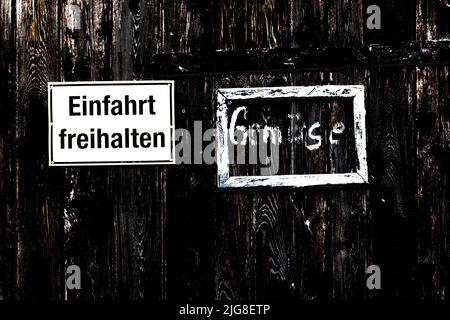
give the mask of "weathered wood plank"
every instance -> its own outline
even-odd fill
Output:
[[[383,275],[384,279],[383,296],[387,299],[392,299],[398,297],[412,297],[416,293],[414,288],[415,284],[411,281],[411,275],[414,271],[414,257],[411,249],[414,245],[415,237],[413,233],[415,208],[414,204],[415,184],[414,178],[415,166],[415,140],[414,136],[415,124],[414,108],[415,100],[414,93],[416,88],[414,75],[411,68],[400,68],[398,69],[379,69],[368,72],[370,83],[368,90],[368,134],[369,139],[368,146],[371,157],[369,172],[372,177],[370,187],[370,208],[374,218],[373,222],[375,231],[375,247],[374,260],[384,271]]]
[[[16,164],[16,213],[17,219],[16,240],[16,256],[15,265],[17,296],[21,298],[37,299],[62,298],[63,291],[62,282],[63,276],[61,224],[62,220],[61,194],[58,187],[60,173],[47,168],[47,82],[56,79],[58,54],[53,51],[58,45],[57,33],[57,7],[54,1],[24,1],[16,1],[16,36],[17,92],[15,114],[15,146],[14,153]]]
[[[397,67],[409,65],[425,66],[440,65],[448,65],[450,53],[449,41],[441,41],[437,42],[427,42],[416,44],[400,44],[395,47],[380,45],[367,45],[350,48],[334,48],[320,47],[308,49],[303,48],[279,50],[258,50],[223,52],[204,54],[200,53],[196,55],[186,54],[160,54],[153,57],[146,69],[150,73],[155,73],[160,76],[175,77],[222,74],[240,74],[274,72],[272,73],[336,70],[348,68],[362,68]]]
[[[417,141],[416,158],[416,171],[414,175],[416,179],[415,199],[418,211],[416,218],[417,227],[416,231],[417,243],[417,272],[418,288],[421,297],[425,299],[442,300],[448,298],[450,281],[449,272],[450,253],[448,249],[450,242],[448,225],[450,221],[450,195],[449,190],[450,168],[449,164],[450,154],[450,126],[449,109],[450,97],[449,66],[440,68],[417,68],[417,87],[416,124],[416,137]]]
[[[364,286],[365,268],[372,263],[373,255],[373,241],[370,236],[372,216],[369,210],[369,194],[366,186],[358,185],[353,188],[332,188],[328,190],[305,190],[304,192],[292,195],[292,199],[296,213],[294,219],[303,219],[295,223],[299,226],[297,245],[305,251],[296,252],[292,259],[303,268],[305,274],[294,275],[293,283],[296,290],[296,296],[302,296],[307,299],[337,299],[352,300],[367,299],[369,295]],[[346,69],[341,71],[331,72],[309,72],[292,75],[291,80],[293,85],[304,85],[312,81],[323,84],[354,85],[368,85],[364,69]],[[370,114],[366,115],[366,126],[370,120]],[[309,166],[321,165],[310,161]],[[369,153],[368,158],[369,164],[371,155]],[[314,287],[314,281],[319,284]],[[345,154],[339,155],[345,158]]]
[[[210,16],[213,14],[214,2],[206,0],[194,1],[185,0],[177,1],[165,1],[166,8],[165,13],[169,15],[164,22],[168,25],[162,30],[162,34],[168,41],[167,47],[165,52],[174,52],[193,53],[201,51],[209,51],[212,49],[214,29],[213,28],[214,18]]]
[[[450,1],[446,0],[435,0],[431,1],[421,0],[416,0],[416,41],[420,42],[429,41],[433,41],[450,40]]]
[[[143,299],[160,300],[167,299],[167,181],[165,169],[155,168],[128,168],[114,171],[111,176],[110,185],[112,205],[114,212],[114,249],[116,253],[115,260],[118,276],[118,297],[124,299]]]
[[[167,193],[168,235],[168,251],[169,299],[207,299],[212,297],[214,293],[214,277],[213,266],[214,244],[214,224],[216,203],[215,188],[216,184],[215,175],[216,167],[212,164],[208,165],[203,162],[204,156],[203,152],[214,138],[208,137],[203,141],[205,131],[214,127],[213,91],[210,79],[203,77],[177,81],[175,88],[177,109],[175,121],[177,128],[186,129],[190,132],[177,140],[182,150],[176,149],[183,161],[175,166],[171,166],[168,171]]]
[[[293,194],[291,202],[295,210],[292,218],[295,222],[292,235],[291,254],[291,285],[292,295],[300,299],[313,300],[339,299],[348,300],[357,300],[366,299],[369,295],[365,287],[365,267],[372,262],[372,245],[370,225],[371,217],[367,210],[367,191],[355,189],[351,190],[319,192],[310,191]]]
[[[11,299],[16,297],[15,274],[15,239],[16,217],[14,208],[16,199],[15,192],[15,174],[14,147],[14,124],[15,76],[14,17],[14,7],[12,1],[4,1],[0,3],[0,35],[0,96],[3,100],[0,104],[0,150],[0,263],[0,300],[7,299]]]
[[[367,191],[285,192],[272,193],[265,192],[238,194],[224,194],[217,211],[216,276],[216,298],[221,300],[246,299],[273,299],[296,298],[308,300],[327,299],[363,299],[369,295],[365,287],[365,267],[373,262],[371,236],[370,217],[367,213]]]
[[[285,216],[290,213],[286,208],[289,203],[286,196],[281,193],[258,193],[253,199],[251,217],[252,218],[251,231],[251,235],[254,239],[253,249],[254,259],[254,266],[253,279],[255,288],[254,295],[254,299],[279,299],[284,297],[288,297],[290,286],[288,275],[289,269],[289,237],[291,221]]]
[[[358,43],[362,43],[363,39],[365,23],[364,15],[363,0],[355,1],[337,0],[331,1],[309,0],[307,1],[291,1],[290,23],[291,25],[291,47],[351,46]]]
[[[217,209],[216,213],[214,269],[215,294],[214,298],[220,300],[245,300],[252,299],[257,292],[253,278],[255,277],[255,264],[254,243],[252,215],[250,210],[253,200],[253,194],[219,194],[217,200]]]
[[[118,296],[118,276],[116,270],[116,260],[117,250],[115,246],[114,219],[114,209],[111,203],[111,195],[110,184],[111,174],[109,169],[101,168],[57,168],[65,171],[65,180],[67,184],[65,191],[66,202],[64,208],[65,261],[66,265],[75,264],[79,266],[81,271],[82,290],[66,291],[66,299],[91,299],[112,298]],[[112,8],[108,1],[64,0],[61,4],[62,13],[60,19],[61,52],[64,52],[61,72],[63,81],[111,80],[111,24]]]
[[[284,1],[265,0],[257,1],[252,0],[246,1],[220,0],[214,3],[214,28],[215,26],[214,40],[216,50],[234,50],[256,48],[276,48],[289,46],[290,37],[289,22],[287,18],[290,14],[290,1]]]
[[[167,209],[167,191],[168,187],[167,168],[162,166],[137,168],[129,167],[111,169],[111,177],[110,186],[114,213],[115,239],[119,293],[119,297],[127,299],[145,299],[160,300],[167,299],[168,290],[167,259]],[[155,13],[150,10],[155,4],[149,1],[130,1],[113,3],[112,22],[112,50],[111,63],[113,80],[139,80],[144,78],[143,61],[156,52],[156,44],[152,41],[154,36],[152,26]]]

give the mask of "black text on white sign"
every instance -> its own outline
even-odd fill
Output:
[[[174,81],[140,81],[138,82],[88,82],[66,83],[49,83],[49,166],[100,165],[155,164],[174,164]]]

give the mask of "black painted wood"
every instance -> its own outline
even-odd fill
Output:
[[[132,0],[128,1],[48,0],[1,0],[0,13],[0,299],[230,299],[289,298],[306,300],[423,299],[444,299],[449,296],[449,200],[450,154],[449,101],[450,7],[447,0],[317,1],[232,0],[202,1]],[[341,188],[314,188],[298,190],[259,190],[223,192],[216,187],[216,165],[184,164],[175,166],[56,168],[47,167],[47,81],[132,80],[142,79],[174,79],[176,83],[176,126],[193,131],[195,121],[202,121],[203,130],[215,126],[215,95],[217,88],[232,87],[338,84],[357,84],[366,86],[369,186]],[[82,290],[65,292],[65,266],[74,262],[82,269]],[[383,290],[376,292],[365,289],[365,268],[371,264],[381,265]],[[381,6],[382,30],[367,30],[365,9],[370,3]],[[293,170],[285,145],[283,171]],[[239,174],[255,174],[257,167],[239,167]],[[310,159],[311,170],[323,170],[323,165]],[[286,119],[277,121],[288,129]]]

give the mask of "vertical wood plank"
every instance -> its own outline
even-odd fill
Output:
[[[203,135],[206,130],[215,127],[214,118],[214,110],[212,106],[212,87],[210,78],[200,76],[192,78],[177,80],[175,91],[177,109],[175,121],[177,128],[187,129],[190,136],[177,141],[183,148],[182,152],[185,156],[186,162],[169,167],[167,188],[168,220],[168,251],[169,299],[208,299],[214,295],[214,275],[213,268],[215,203],[216,199],[215,190],[215,164],[208,165],[203,162],[203,151],[212,141],[203,141]]]
[[[208,0],[191,1],[187,0],[172,0],[166,2],[166,14],[168,14],[167,24],[165,37],[168,38],[168,43],[167,52],[192,53],[210,51],[213,47],[213,40],[212,33],[214,32],[213,25],[213,2]]]
[[[14,127],[15,119],[14,105],[15,97],[15,63],[14,14],[15,8],[11,0],[0,2],[0,96],[3,100],[0,104],[0,148],[0,259],[0,300],[7,299],[11,299],[16,297],[15,282],[15,240],[16,217],[15,210],[15,180],[14,141],[15,131]]]
[[[306,1],[291,1],[290,21],[291,25],[291,47],[300,47],[349,46],[358,43],[362,43],[363,39],[363,29],[365,25],[362,0],[357,1],[337,0],[329,1],[310,0]]]
[[[418,42],[446,40],[450,40],[450,2],[447,0],[434,0],[430,1],[424,0],[416,0],[416,41]]]
[[[218,202],[216,215],[214,269],[215,275],[215,299],[220,300],[245,300],[254,299],[256,292],[254,277],[255,277],[255,258],[254,247],[253,218],[251,210],[253,199],[253,194],[218,194],[217,200]]]
[[[67,186],[64,191],[66,199],[64,209],[65,265],[78,264],[81,270],[82,290],[66,291],[66,299],[90,299],[113,298],[118,296],[118,276],[116,271],[117,249],[115,245],[114,214],[114,208],[111,202],[111,180],[112,174],[109,168],[97,167],[93,168],[70,168],[64,169]],[[62,80],[70,81],[111,80],[112,7],[108,1],[65,0],[60,3],[63,13],[60,18],[61,50],[64,54],[62,64]]]
[[[61,181],[61,171],[48,169],[47,150],[47,82],[57,78],[57,55],[54,51],[58,47],[57,30],[58,7],[56,1],[32,1],[24,0],[16,2],[16,45],[18,49],[16,58],[17,68],[17,91],[15,125],[16,196],[17,234],[16,250],[17,254],[15,264],[17,294],[19,298],[39,299],[61,299],[63,290],[62,248],[61,219],[61,196],[58,185]]]
[[[114,218],[115,242],[117,253],[117,270],[120,292],[119,296],[128,299],[145,299],[160,300],[167,299],[167,168],[163,166],[149,166],[145,167],[135,167],[113,168],[111,180],[112,201],[115,213]],[[113,3],[112,50],[111,64],[113,80],[139,80],[144,78],[143,60],[149,58],[155,52],[158,41],[154,35],[153,25],[155,14],[149,10],[155,7],[155,2],[134,0],[127,2],[117,2]]]
[[[368,113],[371,120],[368,124],[368,134],[369,138],[368,151],[372,156],[369,169],[372,177],[370,187],[371,209],[374,215],[375,241],[375,261],[383,271],[384,280],[383,297],[387,299],[392,299],[398,297],[413,297],[416,293],[415,284],[412,280],[415,266],[413,249],[416,239],[412,231],[415,227],[414,217],[416,210],[414,204],[415,184],[414,176],[416,162],[414,154],[415,146],[414,130],[415,126],[414,105],[416,100],[414,94],[416,88],[414,75],[409,68],[392,69],[375,69],[369,73],[370,85],[368,92]]]
[[[417,68],[417,107],[416,111],[417,131],[417,146],[416,155],[417,159],[416,184],[416,202],[418,207],[416,236],[417,240],[417,276],[422,299],[443,300],[448,296],[450,279],[449,270],[450,253],[448,249],[449,245],[450,199],[449,185],[450,173],[449,161],[450,157],[450,120],[449,116],[450,88],[449,66],[443,67],[433,67]]]
[[[253,279],[255,288],[254,299],[281,299],[289,296],[289,281],[288,277],[289,267],[289,236],[291,221],[287,215],[289,212],[286,207],[288,197],[280,193],[269,193],[258,193],[253,199],[251,216],[252,220],[252,225],[251,233],[254,238],[253,250],[254,258],[254,264]]]
[[[338,187],[327,190],[304,190],[291,195],[291,201],[295,212],[293,218],[297,227],[295,237],[298,249],[292,257],[293,269],[298,271],[292,273],[291,289],[294,296],[310,300],[321,299],[334,299],[353,300],[368,299],[370,296],[365,287],[365,269],[368,265],[373,264],[373,231],[371,227],[373,217],[369,209],[369,193],[366,186],[362,185],[354,188],[346,188]],[[366,73],[364,69],[350,69],[341,71],[327,72],[308,72],[291,75],[291,81],[293,85],[306,85],[310,84],[367,85]],[[321,162],[312,162],[308,165],[313,168]],[[370,119],[369,113],[366,119]],[[345,158],[345,154],[340,155]]]
[[[289,1],[259,0],[233,1],[235,0],[222,0],[214,3],[214,25],[216,50],[235,50],[263,48],[278,48],[288,46],[290,38],[288,17],[290,12]]]

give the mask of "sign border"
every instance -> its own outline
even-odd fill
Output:
[[[366,143],[365,108],[364,104],[365,94],[365,89],[363,85],[326,85],[322,86],[302,86],[247,88],[240,88],[218,89],[217,94],[217,154],[218,188],[241,188],[264,187],[294,187],[298,188],[312,186],[337,185],[362,184],[368,183],[368,173]],[[271,99],[310,98],[353,98],[353,104],[355,141],[357,154],[356,172],[333,174],[312,174],[260,176],[230,176],[229,163],[228,115],[227,111],[229,102],[234,100]]]
[[[174,103],[175,99],[174,96],[175,80],[143,80],[141,81],[91,81],[69,82],[48,82],[48,146],[49,150],[48,157],[49,161],[48,163],[49,167],[72,166],[108,166],[131,165],[161,165],[174,164],[176,163],[175,154],[175,132]],[[170,86],[170,135],[171,159],[166,161],[151,160],[143,161],[103,161],[81,162],[53,162],[53,116],[52,93],[53,87],[70,86],[100,86],[129,85],[133,86],[138,85],[161,85],[161,84]]]

